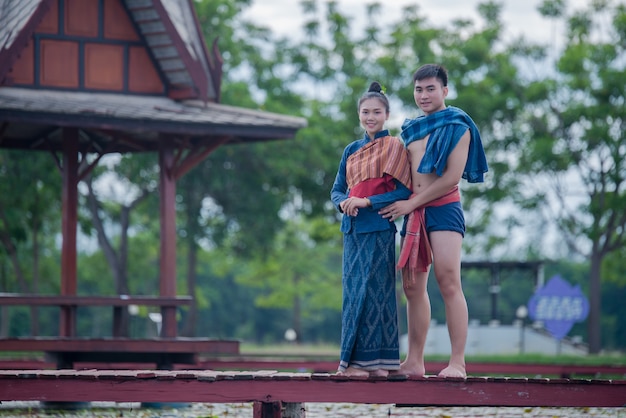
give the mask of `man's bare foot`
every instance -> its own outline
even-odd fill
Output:
[[[388,370],[382,369],[377,369],[369,372],[369,376],[372,377],[386,377],[388,376],[390,372]]]
[[[335,374],[339,376],[356,377],[369,377],[370,373],[368,371],[361,369],[355,368],[351,366],[350,366],[343,371],[340,371]]]
[[[467,378],[465,367],[464,365],[450,364],[438,374],[438,377]]]
[[[424,377],[426,372],[425,371],[425,367],[422,365],[411,365],[404,361],[401,365],[399,370],[393,373],[396,374],[406,375],[409,377]]]

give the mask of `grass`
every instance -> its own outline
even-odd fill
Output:
[[[245,343],[240,344],[240,355],[246,356],[299,357],[330,358],[338,358],[340,350],[338,346],[327,344],[286,344],[264,345],[260,345]]]
[[[584,365],[603,365],[626,366],[626,353],[612,353],[582,356],[568,355],[552,355],[529,353],[510,355],[475,355],[466,357],[466,362],[485,363],[549,364]],[[259,345],[247,343],[242,343],[240,347],[241,355],[253,357],[259,356],[312,358],[319,359],[336,359],[339,355],[339,347],[329,344],[291,344]],[[447,355],[432,355],[426,357],[426,361],[438,362],[449,360]]]
[[[552,355],[529,353],[510,355],[474,355],[465,357],[468,363],[504,363],[527,364],[547,364],[596,366],[601,365],[626,366],[626,353],[609,353],[594,355],[579,356],[569,355]],[[299,358],[321,360],[336,360],[339,356],[339,347],[332,344],[277,344],[261,345],[242,342],[240,348],[240,354],[245,357]],[[30,353],[20,352],[0,352],[0,360],[29,360],[43,358],[43,354],[35,352]],[[432,355],[425,358],[427,362],[441,362],[449,360],[447,355]]]

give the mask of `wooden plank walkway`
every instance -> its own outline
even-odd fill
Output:
[[[577,378],[611,379],[626,380],[626,365],[593,365],[518,363],[472,362],[467,364],[468,373],[472,376],[519,376]],[[289,359],[236,356],[237,357],[219,356],[219,357],[199,359],[193,365],[181,363],[175,363],[171,369],[176,370],[261,370],[272,370],[323,373],[335,373],[338,364],[336,360]],[[141,363],[128,361],[104,362],[76,361],[73,368],[78,369],[100,369],[147,370],[155,369],[154,365],[147,361]],[[0,360],[0,370],[49,369],[57,368],[55,362],[42,360],[37,358],[25,359],[6,359]],[[427,361],[426,366],[427,373],[435,374],[446,366],[446,362]]]
[[[626,407],[626,380],[501,378],[483,377],[470,377],[463,379],[428,377],[420,379],[408,379],[404,376],[365,379],[349,378],[326,373],[287,373],[268,370],[236,372],[230,371],[162,370],[0,370],[0,401],[88,402],[93,401],[134,402],[158,402],[245,403],[252,402],[260,404],[322,402],[411,405],[416,406],[519,406],[572,407]]]
[[[516,363],[474,362],[467,362],[467,371],[469,375],[534,376],[539,376],[543,377],[556,376],[564,378],[582,377],[597,378],[601,376],[615,378],[626,379],[626,365],[587,365],[565,364]],[[269,369],[307,371],[334,373],[338,366],[338,361],[319,361],[290,359],[292,360],[245,357],[241,356],[231,358],[223,356],[216,358],[200,360],[193,368],[216,370],[263,370]],[[447,366],[447,362],[426,361],[426,373],[435,374]]]

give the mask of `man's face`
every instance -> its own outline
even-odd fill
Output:
[[[443,86],[438,78],[434,77],[431,77],[420,80],[416,80],[414,86],[414,97],[416,105],[427,115],[445,109],[445,99],[448,93],[448,88]]]

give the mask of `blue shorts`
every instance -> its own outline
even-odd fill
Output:
[[[459,233],[464,236],[466,228],[464,214],[461,202],[453,202],[442,206],[426,207],[425,212],[425,223],[427,232],[429,233],[433,231],[454,231]],[[405,216],[401,232],[401,236],[405,236],[408,216]]]

